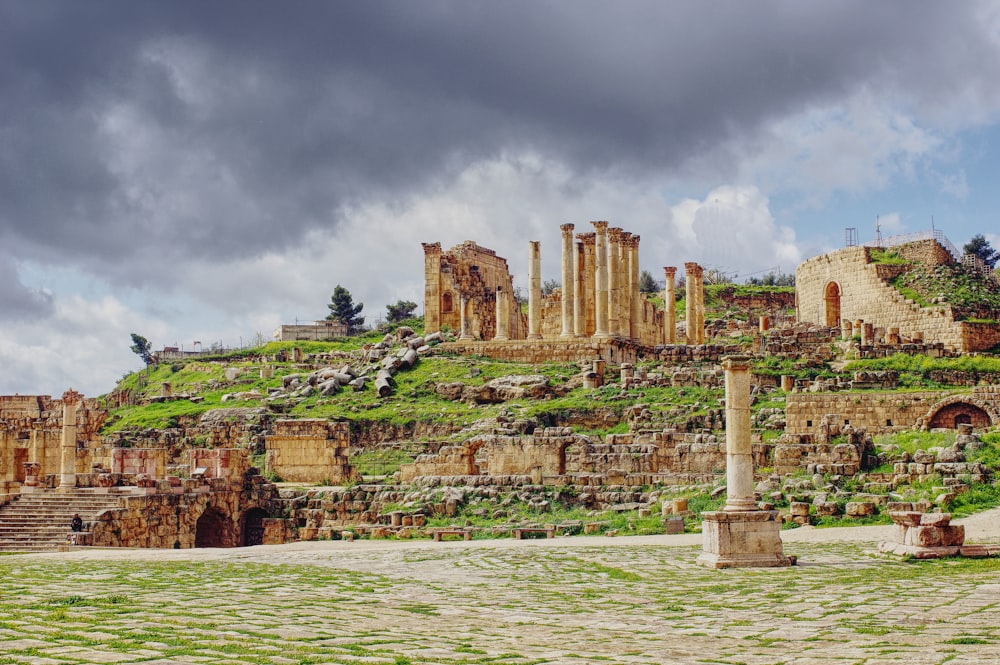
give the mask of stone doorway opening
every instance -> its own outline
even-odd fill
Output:
[[[242,546],[254,546],[263,544],[264,529],[263,522],[268,516],[266,512],[260,508],[254,508],[247,511],[244,516],[243,538]]]
[[[957,429],[958,426],[963,424],[970,425],[976,429],[983,429],[988,428],[993,424],[990,416],[980,407],[967,402],[957,401],[943,406],[934,413],[928,424],[929,428]]]
[[[195,548],[222,547],[233,547],[235,544],[233,536],[233,529],[231,521],[218,508],[208,507],[196,522],[195,543]]]
[[[841,318],[841,290],[839,286],[836,282],[831,282],[827,284],[824,292],[825,310],[825,325],[829,327],[839,327]]]

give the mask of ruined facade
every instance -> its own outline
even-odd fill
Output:
[[[575,224],[561,224],[561,287],[544,296],[541,290],[541,249],[539,241],[529,241],[527,311],[523,312],[513,293],[513,282],[505,259],[469,240],[443,253],[439,243],[424,243],[425,267],[425,328],[429,333],[447,327],[459,333],[460,339],[481,341],[560,340],[567,342],[583,340],[626,342],[650,347],[675,342],[676,317],[673,306],[673,279],[668,280],[667,295],[671,299],[665,311],[654,306],[639,290],[639,236],[609,225],[607,221],[592,221],[593,231],[575,233]],[[688,344],[704,344],[704,300],[700,278],[691,283],[690,270],[700,275],[700,265],[688,264],[689,282],[688,317]],[[672,276],[675,268],[664,268]]]
[[[908,269],[905,265],[872,262],[872,247],[853,246],[812,258],[802,263],[796,271],[797,316],[799,321],[834,327],[840,326],[848,336],[861,334],[863,347],[880,340],[892,338],[897,342],[942,343],[947,349],[963,352],[987,350],[1000,343],[1000,324],[957,320],[951,304],[939,303],[923,307],[908,299],[889,283]],[[928,239],[892,248],[905,259],[931,266],[955,263],[955,259],[939,241]]]

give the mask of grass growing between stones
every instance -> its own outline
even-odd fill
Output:
[[[949,560],[918,562],[875,559],[853,544],[785,546],[803,565],[786,569],[708,570],[694,563],[700,548],[635,545],[537,547],[530,544],[516,547],[442,547],[290,551],[264,548],[219,553],[251,562],[155,561],[155,553],[142,553],[149,560],[88,562],[21,556],[0,561],[0,663],[198,662],[267,664],[358,663],[414,664],[528,663],[797,662],[801,658],[834,663],[863,662],[887,653],[902,658],[943,652],[981,658],[1000,655],[1000,628],[995,624],[998,560]]]

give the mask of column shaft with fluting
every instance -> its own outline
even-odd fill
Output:
[[[540,241],[529,241],[529,261],[528,270],[529,282],[528,305],[528,339],[541,339],[541,319],[540,315],[541,307],[541,276]]]
[[[618,338],[621,334],[621,322],[620,318],[621,310],[620,304],[621,300],[621,240],[622,228],[608,228],[608,293],[609,297],[608,310],[608,331],[611,336]]]
[[[676,308],[675,283],[676,267],[664,267],[665,282],[664,297],[664,344],[676,344]]]
[[[583,259],[582,270],[585,313],[584,314],[584,336],[589,337],[594,335],[596,317],[595,310],[596,288],[595,249],[596,234],[592,232],[576,234],[583,248]]]
[[[726,449],[727,501],[724,510],[728,512],[755,510],[751,440],[750,396],[751,392],[750,358],[742,356],[732,356],[725,359],[722,364],[725,374],[726,416]]]
[[[586,337],[586,288],[584,268],[585,264],[585,250],[582,242],[574,242],[574,249],[573,271],[574,277],[574,336],[580,338]]]
[[[562,246],[561,259],[562,269],[561,273],[562,287],[562,320],[561,337],[565,338],[574,337],[574,286],[573,263],[573,224],[564,224],[560,226],[562,234]]]
[[[76,486],[76,445],[77,431],[76,422],[77,408],[82,398],[80,394],[70,389],[62,395],[63,418],[62,427],[59,487],[63,489],[68,489]]]
[[[630,316],[630,337],[638,342],[641,338],[641,326],[643,301],[640,291],[639,247],[640,235],[632,234],[629,246],[629,258]]]
[[[686,326],[688,343],[696,345],[704,344],[705,338],[704,334],[703,293],[703,268],[696,263],[688,262],[685,266],[686,294]]]
[[[509,326],[510,310],[506,295],[502,288],[498,286],[495,295],[496,301],[495,305],[496,317],[496,328],[494,341],[505,341],[509,339]]]
[[[595,278],[596,286],[595,309],[595,337],[604,338],[609,337],[608,307],[609,301],[609,273],[608,266],[607,221],[596,221],[591,223],[595,226]]]

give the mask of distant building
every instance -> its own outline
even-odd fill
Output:
[[[282,325],[274,331],[273,338],[278,341],[321,341],[348,336],[348,327],[338,321],[330,320],[321,320],[308,324]]]

